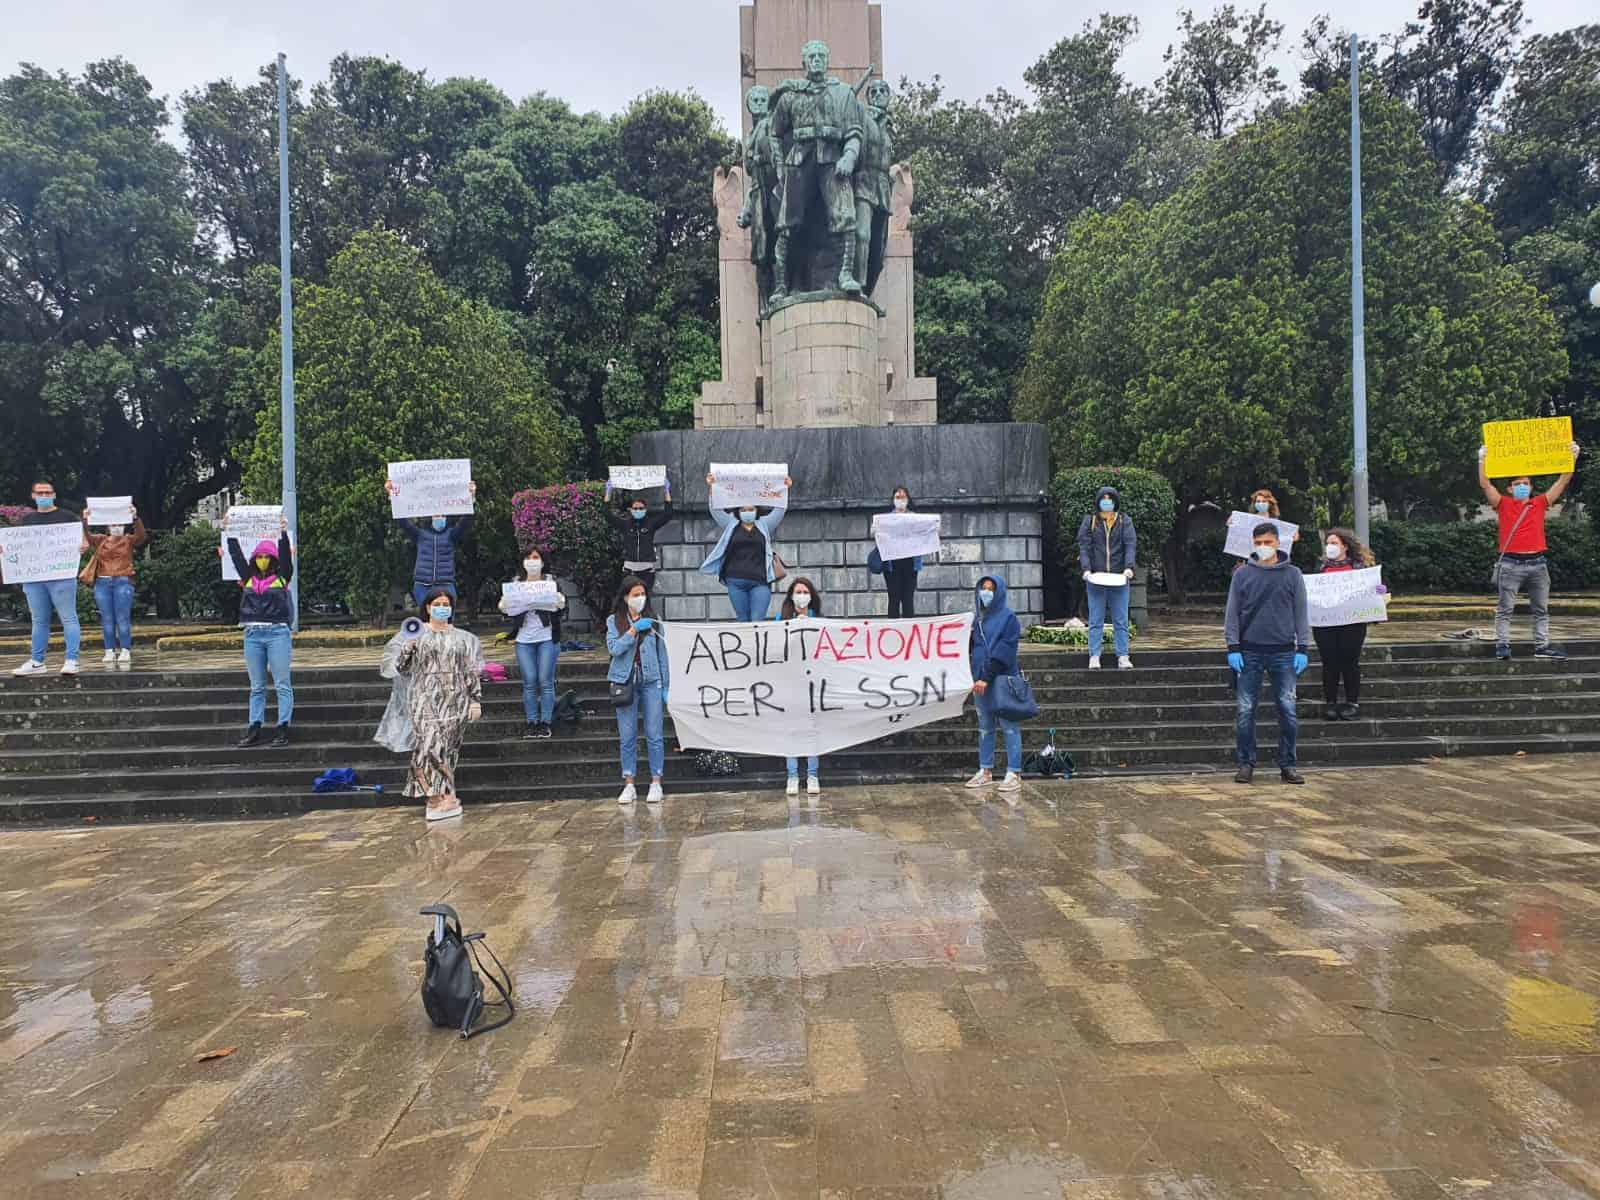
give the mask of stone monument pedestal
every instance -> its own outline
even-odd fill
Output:
[[[857,300],[839,298],[798,302],[779,307],[769,315],[772,352],[770,408],[772,428],[789,428],[884,425],[879,409],[880,385],[879,317],[876,308]]]

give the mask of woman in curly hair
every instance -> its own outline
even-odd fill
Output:
[[[1355,622],[1346,625],[1315,627],[1311,630],[1321,658],[1326,720],[1354,720],[1359,716],[1360,677],[1359,660],[1367,634],[1368,622]],[[1353,531],[1343,528],[1330,528],[1324,535],[1324,554],[1320,573],[1327,574],[1345,572],[1377,565],[1372,552],[1361,543]],[[1341,680],[1344,684],[1345,702],[1339,703],[1339,688]],[[1380,585],[1379,592],[1387,603],[1387,590]]]

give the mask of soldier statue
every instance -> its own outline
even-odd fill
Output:
[[[752,131],[744,146],[743,163],[746,179],[746,191],[743,207],[736,219],[738,226],[751,231],[751,260],[756,266],[759,292],[762,308],[768,303],[773,290],[773,232],[777,216],[779,181],[779,161],[770,131],[769,92],[765,86],[757,85],[749,89],[744,102],[754,121]]]
[[[774,252],[772,300],[783,299],[789,292],[789,253],[794,234],[807,224],[808,209],[821,207],[812,220],[823,223],[841,262],[837,286],[847,293],[858,294],[863,290],[852,269],[856,250],[856,209],[853,177],[861,148],[865,115],[853,88],[827,74],[831,55],[825,43],[813,40],[802,49],[806,79],[785,81],[772,99],[771,134],[781,156],[782,184]]]
[[[868,84],[866,117],[863,123],[862,149],[854,181],[856,236],[855,267],[867,295],[873,294],[882,271],[886,247],[893,186],[890,172],[893,161],[893,147],[890,115],[891,89],[885,81],[877,79]]]

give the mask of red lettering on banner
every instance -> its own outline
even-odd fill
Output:
[[[938,630],[936,657],[947,659],[960,659],[966,652],[966,647],[962,646],[957,635],[963,626],[960,622],[942,624]]]

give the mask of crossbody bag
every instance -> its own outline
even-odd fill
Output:
[[[1524,506],[1500,547],[1499,555],[1491,571],[1489,581],[1492,587],[1498,590],[1501,572],[1509,544],[1513,540],[1522,522],[1531,510],[1532,502],[1530,497],[1529,501],[1524,502]]]

